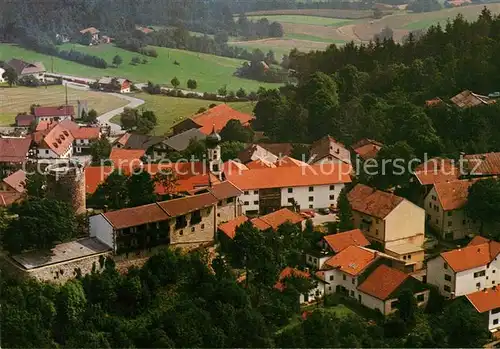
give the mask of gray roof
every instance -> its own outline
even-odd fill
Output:
[[[32,63],[28,62],[18,59],[11,59],[11,60],[7,62],[7,65],[11,67],[15,70],[18,75],[25,75],[41,73],[46,71],[45,67],[44,67],[43,63],[39,62],[34,62]]]
[[[111,83],[114,78],[112,77],[107,77],[107,76],[99,79],[98,82],[100,84],[111,84]],[[130,80],[123,78],[116,78],[116,79],[118,83],[122,84],[126,81],[130,81]]]
[[[153,136],[134,133],[131,133],[124,147],[126,149],[140,149],[147,150],[151,147],[162,142],[165,138],[161,136]]]
[[[171,148],[177,151],[181,151],[185,150],[188,146],[191,139],[202,140],[207,136],[197,129],[194,128],[171,137],[167,139],[164,143]]]

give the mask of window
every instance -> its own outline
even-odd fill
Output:
[[[334,275],[330,275],[329,280],[332,281],[334,280]]]
[[[406,260],[406,255],[404,255],[403,258],[403,260]]]
[[[227,199],[227,203],[231,203],[234,202],[234,197],[231,197]]]
[[[432,200],[436,200],[436,196],[433,195],[431,196]]]
[[[249,195],[249,191],[244,191],[244,195]]]
[[[311,196],[308,198],[310,202],[314,201],[314,197],[312,196]]]
[[[293,193],[293,188],[288,188],[288,193]]]
[[[353,277],[352,279],[352,283],[354,286],[355,282],[355,279]]]
[[[221,218],[219,217],[221,216],[220,213],[217,213],[217,217]]]
[[[343,280],[346,280],[346,275],[343,275]]]
[[[201,224],[201,229],[204,229],[205,225],[203,224]]]
[[[191,230],[191,232],[195,232],[195,227],[192,227]]]
[[[447,281],[451,281],[451,275],[445,274],[444,279]]]
[[[499,319],[494,319],[493,321],[493,325],[497,325],[499,323]]]
[[[447,225],[449,226],[447,227],[451,227],[452,225],[452,221],[448,221]]]
[[[462,223],[464,225],[466,225],[466,220],[463,220]]]
[[[448,269],[448,264],[446,263],[444,263],[443,267],[445,268],[443,269]]]
[[[315,207],[313,205],[309,205],[309,209],[313,209]]]
[[[219,201],[217,205],[218,207],[222,206],[222,201]]]
[[[335,190],[335,185],[330,185],[330,190]]]
[[[417,295],[416,299],[418,304],[419,303],[420,303],[424,301],[425,299],[425,298],[424,294],[420,294],[418,295]]]
[[[432,204],[433,203],[429,202],[429,208],[432,208]]]
[[[247,206],[249,205],[249,202],[248,201],[244,201],[244,205]]]
[[[500,312],[500,308],[496,308],[491,311],[492,314],[496,314]]]
[[[439,219],[436,219],[436,224],[439,224]]]
[[[379,230],[377,228],[376,230],[376,235],[380,234],[379,233]]]
[[[481,284],[479,281],[476,285],[476,288],[479,288],[477,289],[481,288]]]
[[[395,300],[391,302],[391,309],[396,309],[398,307],[399,303],[399,301],[397,300]]]
[[[258,190],[254,190],[254,194],[257,195],[258,195]]]
[[[485,276],[485,271],[483,270],[484,271],[475,272],[474,274],[474,278]]]
[[[497,271],[494,269],[493,268],[492,273],[495,273]]]
[[[49,154],[49,150],[45,150],[45,154]]]
[[[331,195],[330,194],[329,199],[333,201],[334,199],[335,201],[335,195]]]
[[[354,297],[354,292],[352,289],[350,292],[350,296],[353,297]]]
[[[444,287],[444,291],[449,292],[451,292],[451,290],[450,286],[446,285]]]
[[[180,230],[179,233],[180,236],[184,235],[183,234],[183,230]]]
[[[309,192],[313,192],[314,191],[314,187],[310,186],[312,187],[309,187]]]
[[[258,205],[259,203],[259,201],[254,201],[254,205]]]
[[[409,261],[411,259],[411,255],[408,255],[407,258]]]
[[[447,214],[448,216],[452,216],[452,211],[448,211]]]
[[[312,257],[310,256],[308,256],[308,260],[311,262],[312,261]]]

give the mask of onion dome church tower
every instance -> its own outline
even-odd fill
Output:
[[[222,175],[223,169],[221,157],[221,149],[220,145],[221,141],[221,137],[215,130],[215,124],[210,135],[206,136],[206,142],[208,154],[208,159],[209,169],[210,173],[214,175],[222,182]]]

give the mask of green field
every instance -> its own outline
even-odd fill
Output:
[[[331,39],[329,39],[306,34],[292,33],[289,34],[285,34],[284,38],[288,39],[305,40],[307,41],[318,42],[329,44],[334,44],[332,43],[339,44],[344,44],[347,42],[343,40]]]
[[[351,21],[347,19],[330,18],[314,16],[300,15],[257,15],[255,16],[247,16],[251,20],[256,21],[263,18],[267,18],[271,22],[276,21],[281,23],[302,24],[312,25],[333,26],[339,26],[347,24]]]
[[[223,85],[227,85],[228,90],[236,90],[242,87],[248,91],[256,91],[260,86],[269,87],[275,87],[279,85],[238,78],[232,75],[243,62],[242,60],[228,58],[212,55],[191,52],[182,50],[162,48],[156,48],[159,58],[148,58],[149,64],[129,65],[132,57],[140,55],[116,47],[112,45],[103,45],[92,47],[70,44],[65,44],[60,48],[67,49],[73,49],[104,58],[110,64],[114,56],[118,54],[123,58],[123,63],[119,68],[110,67],[106,69],[99,69],[56,58],[53,59],[54,72],[92,78],[97,78],[103,76],[115,76],[128,78],[135,82],[144,82],[151,81],[162,84],[170,85],[170,80],[176,76],[181,82],[181,88],[185,88],[188,79],[196,79],[198,83],[198,91],[214,92]],[[14,57],[32,61],[42,61],[50,72],[52,66],[52,57],[24,49],[20,47],[6,44],[0,44],[0,60],[7,60]],[[181,65],[174,65],[175,60]]]
[[[158,119],[158,125],[153,132],[156,135],[162,135],[170,133],[170,127],[187,117],[194,115],[202,107],[208,108],[211,103],[219,104],[222,102],[216,102],[205,100],[186,98],[181,98],[158,95],[151,95],[144,93],[138,93],[135,97],[145,100],[145,104],[140,107],[140,109],[145,109],[154,111]],[[252,114],[254,105],[250,102],[234,102],[232,103],[228,103],[231,107],[245,113]],[[115,123],[119,123],[120,117],[116,115],[111,121]]]
[[[404,29],[411,30],[415,30],[426,29],[430,27],[439,23],[442,25],[447,22],[445,21],[447,20],[437,21],[434,19],[424,19],[424,20],[413,22],[408,24],[404,26]]]

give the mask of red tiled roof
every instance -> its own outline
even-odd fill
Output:
[[[341,271],[354,276],[358,275],[361,272],[374,261],[377,257],[375,252],[370,251],[357,246],[351,245],[326,261],[325,265],[329,267],[336,268],[340,269]]]
[[[216,204],[218,200],[210,193],[203,194],[197,195],[161,202],[157,204],[166,212],[173,217],[182,215]]]
[[[228,181],[225,181],[214,185],[210,188],[208,190],[219,200],[228,199],[226,198],[236,197],[242,194],[242,191],[232,184],[232,183]]]
[[[191,118],[194,122],[200,126],[199,130],[206,135],[208,135],[212,132],[213,126],[217,132],[223,129],[229,121],[233,119],[238,120],[244,126],[248,126],[250,122],[254,117],[248,114],[242,113],[233,109],[227,104],[220,104],[220,105],[213,107],[202,113],[196,115]]]
[[[483,313],[500,307],[500,287],[494,285],[494,287],[479,291],[466,295],[467,299],[469,300],[479,313]]]
[[[47,107],[35,107],[34,110],[34,115],[37,117],[54,117],[73,116],[74,114],[74,107],[70,105],[65,105],[67,106]]]
[[[311,145],[310,156],[312,158],[314,157],[315,162],[326,157],[330,156],[339,160],[346,163],[351,163],[351,156],[349,151],[345,147],[342,143],[338,142],[329,135],[318,140]]]
[[[101,32],[100,31],[94,27],[90,27],[85,29],[84,29],[79,32],[82,34],[84,34],[88,32],[92,34],[96,34]]]
[[[488,97],[476,94],[468,90],[465,90],[450,99],[455,105],[461,108],[466,108],[473,107],[478,105],[482,105],[493,104],[497,101]]]
[[[440,104],[443,103],[442,99],[438,97],[436,97],[436,98],[428,100],[425,101],[425,105],[428,107],[432,107]]]
[[[4,182],[19,193],[23,193],[25,191],[26,179],[26,173],[22,170],[18,170],[2,180]]]
[[[163,187],[161,183],[157,183],[155,189],[157,193],[162,195],[166,194],[191,192],[191,191],[202,188],[206,188],[211,184],[209,183],[215,184],[220,183],[219,179],[215,176],[211,174],[201,174],[188,177],[180,178],[175,181],[175,186],[169,190]]]
[[[84,173],[85,175],[86,193],[93,194],[98,187],[114,170],[114,168],[110,166],[90,166],[85,168]]]
[[[45,149],[50,149],[56,154],[60,156],[67,152],[72,145],[74,139],[71,133],[66,129],[59,124],[55,124],[46,134],[43,138],[43,140],[40,145],[40,148]]]
[[[485,239],[487,242],[480,244],[478,239],[471,241],[471,244],[465,247],[441,253],[441,256],[455,272],[458,272],[482,266],[486,265],[492,261],[500,252],[500,242],[492,241]]]
[[[236,229],[241,225],[247,221],[249,221],[247,217],[243,215],[244,216],[239,216],[227,222],[223,223],[218,226],[218,229],[222,231],[225,234],[231,239],[233,239],[236,233]]]
[[[399,205],[404,199],[393,194],[378,190],[362,184],[357,184],[347,195],[347,196],[353,210],[361,212],[368,215],[383,219]]]
[[[128,149],[112,148],[112,150],[109,159],[114,163],[115,167],[123,167],[138,166],[143,162],[139,159],[145,155],[145,150]]]
[[[382,264],[375,269],[358,288],[358,290],[381,300],[386,300],[394,291],[398,289],[409,276],[401,271],[394,269]]]
[[[314,165],[303,167],[286,167],[268,168],[248,170],[233,174],[228,174],[227,178],[240,189],[245,190],[273,188],[293,187],[304,186],[327,185],[351,182],[350,171],[351,173],[351,165],[343,163]]]
[[[160,222],[170,218],[168,214],[163,211],[156,203],[152,204],[129,208],[122,209],[120,210],[107,212],[103,214],[108,221],[112,224],[115,229],[120,229],[142,225],[148,223]]]
[[[356,143],[352,146],[353,150],[361,157],[359,158],[366,160],[371,158],[375,158],[379,151],[383,146],[383,144],[374,140],[368,139],[362,139]]]
[[[464,156],[464,159],[467,160],[467,167],[472,175],[500,175],[500,151],[495,153],[473,154]]]
[[[124,146],[128,143],[127,142],[131,135],[130,133],[125,133],[117,140],[115,142],[123,146]]]
[[[308,279],[310,278],[310,274],[306,272],[290,267],[286,267],[280,274],[277,282],[274,287],[275,288],[281,291],[283,291],[286,287],[284,281],[286,278],[295,277],[299,277]]]
[[[69,119],[65,119],[63,120],[58,122],[59,124],[68,130],[71,131],[75,130],[80,128],[80,126],[76,123],[73,121]]]
[[[248,170],[248,168],[243,164],[237,161],[229,160],[230,161],[226,161],[223,165],[223,173],[228,174],[238,174],[242,171]]]
[[[17,163],[23,163],[26,161],[27,157],[31,144],[31,137],[21,138],[0,138],[0,162]]]
[[[282,167],[301,166],[307,166],[307,164],[306,163],[299,160],[293,158],[289,156],[285,156],[281,158],[274,164],[278,167]]]
[[[484,237],[477,235],[469,242],[468,246],[480,245],[481,244],[488,243],[490,240]]]
[[[275,168],[276,166],[276,165],[263,159],[256,159],[246,164],[246,166],[248,169],[252,169],[271,168]]]
[[[20,127],[27,127],[31,125],[31,124],[35,119],[34,115],[28,114],[18,114],[15,119],[16,121],[16,125]]]
[[[453,210],[463,208],[467,202],[468,197],[469,189],[477,180],[460,180],[449,182],[444,182],[435,184],[434,187],[442,207],[446,211]]]
[[[336,234],[328,235],[324,236],[323,239],[335,253],[337,253],[352,245],[358,246],[362,246],[364,247],[370,245],[370,243],[359,229],[352,230]]]
[[[425,163],[421,164],[415,168],[414,173],[416,177],[419,181],[421,185],[427,185],[439,183],[456,180],[460,177],[460,170],[455,165],[453,161],[449,159],[441,158],[437,157],[429,160]]]
[[[281,225],[287,222],[289,222],[293,224],[297,224],[303,221],[304,217],[286,208],[284,208],[268,214],[251,220],[253,224],[257,226],[259,229],[264,230],[269,228],[276,229]],[[260,228],[263,227],[264,229]]]
[[[12,192],[8,191],[10,192],[0,192],[0,207],[5,207],[9,206],[18,201],[22,199],[23,195],[22,193],[16,192]]]
[[[98,127],[81,127],[79,128],[71,131],[72,134],[75,139],[90,139],[88,140],[94,139],[98,139],[100,135],[100,128]]]

